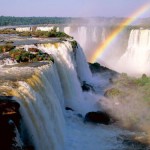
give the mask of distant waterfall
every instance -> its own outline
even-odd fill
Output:
[[[69,35],[70,35],[70,29],[72,29],[68,26],[69,27],[64,27],[64,32]]]
[[[88,61],[89,61],[90,58],[92,53],[93,53],[93,50],[96,49],[100,42],[104,40],[106,36],[105,27],[90,25],[92,26],[88,25],[90,26],[68,26],[64,27],[63,31],[68,34],[74,37],[80,45],[81,46]]]
[[[64,148],[64,121],[63,114],[61,104],[64,99],[63,98],[60,86],[57,82],[59,82],[59,80],[55,80],[58,78],[53,75],[54,71],[56,73],[53,67],[48,65],[46,66],[40,67],[36,69],[31,78],[29,78],[24,81],[19,81],[18,84],[18,88],[16,89],[12,89],[12,94],[18,98],[18,102],[21,104],[21,112],[25,126],[28,128],[30,140],[35,147],[36,150],[63,150]],[[57,83],[55,84],[55,86],[53,82]]]
[[[97,27],[92,28],[93,31],[91,32],[93,33],[92,36],[92,42],[96,42],[94,43],[98,42]]]
[[[85,46],[87,41],[88,35],[87,36],[88,32],[87,30],[89,29],[87,27],[83,26],[74,27],[70,26],[66,26],[65,28],[64,26],[64,31],[65,33],[70,35],[74,37],[84,49]]]
[[[82,27],[78,27],[78,32],[77,30],[78,34],[78,38],[80,42],[81,45],[85,45],[87,40],[87,35],[88,37],[87,32],[87,27],[81,26]]]
[[[120,67],[119,68],[120,70],[118,71],[122,72],[126,72],[130,74],[141,74],[145,73],[146,74],[150,74],[150,39],[150,30],[142,29],[136,29],[131,31],[128,43],[128,45],[127,49],[121,58],[120,57],[119,63]]]

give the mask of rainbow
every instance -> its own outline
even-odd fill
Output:
[[[109,34],[106,38],[98,47],[91,56],[90,58],[90,62],[92,63],[96,61],[99,56],[101,56],[101,55],[106,49],[117,37],[125,28],[133,22],[139,17],[147,11],[148,11],[150,7],[150,3],[145,3],[147,4],[142,5],[142,7],[138,8],[135,12],[130,15],[130,17],[122,21],[111,33],[112,34]]]

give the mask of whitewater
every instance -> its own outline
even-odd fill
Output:
[[[129,146],[123,143],[123,139],[120,140],[119,137],[123,135],[129,136],[130,135],[134,135],[134,132],[130,132],[122,129],[118,127],[114,124],[108,126],[100,124],[84,123],[84,117],[87,112],[103,110],[100,104],[101,98],[104,93],[104,89],[109,85],[109,78],[111,77],[111,73],[107,72],[93,75],[90,70],[85,57],[80,46],[74,50],[72,48],[70,42],[66,42],[51,44],[52,43],[33,45],[27,45],[19,46],[24,48],[27,50],[32,47],[37,48],[51,55],[53,55],[54,59],[54,64],[44,66],[37,69],[30,79],[25,82],[21,81],[19,83],[19,89],[13,92],[14,95],[22,99],[21,103],[20,103],[23,109],[21,111],[24,119],[24,123],[26,127],[29,131],[29,136],[31,141],[37,150],[53,149],[54,150],[80,150],[84,149],[89,150],[115,150],[124,149]],[[81,85],[83,81],[90,84],[94,87],[95,91],[83,92],[81,88]],[[65,106],[70,108],[73,110],[65,110]]]
[[[84,122],[84,117],[88,112],[97,111],[103,111],[104,109],[100,103],[104,100],[103,96],[105,91],[110,85],[110,79],[112,75],[110,71],[95,73],[96,74],[91,73],[90,69],[82,49],[78,43],[77,48],[73,49],[70,40],[58,42],[41,44],[23,45],[18,46],[17,48],[22,48],[28,51],[30,47],[40,49],[42,52],[50,54],[54,58],[54,62],[35,67],[28,66],[19,68],[13,67],[8,70],[7,68],[3,68],[0,74],[2,77],[7,74],[6,79],[12,79],[16,81],[15,85],[9,83],[8,86],[1,87],[4,91],[8,91],[10,96],[11,95],[15,96],[16,101],[20,103],[21,107],[20,111],[23,118],[21,127],[23,131],[29,131],[22,135],[21,136],[27,145],[34,145],[36,150],[80,150],[84,149],[89,150],[142,150],[138,145],[131,140],[124,142],[126,138],[124,137],[133,137],[137,135],[137,132],[132,132],[119,127],[115,122],[109,125],[97,124],[86,122]],[[135,35],[147,37],[147,33],[140,31],[141,33],[133,30],[130,35],[128,47],[126,53],[130,53],[131,48],[133,52],[133,43],[135,43],[137,49],[138,41],[133,39],[138,36]],[[81,85],[85,82],[92,86],[93,90],[86,92],[82,90]],[[96,41],[96,28],[90,30],[93,34],[92,38],[95,43]],[[86,38],[87,29],[82,27],[78,32],[81,32]],[[101,39],[105,39],[105,30],[101,29]],[[145,44],[143,39],[141,37],[139,46]],[[149,45],[149,41],[146,41],[147,47],[143,47],[148,50]],[[70,28],[66,27],[66,32],[70,32]],[[127,56],[124,52],[121,59]],[[70,108],[70,110],[66,110],[65,107]],[[11,64],[7,60],[5,63]],[[87,40],[82,43],[85,44]],[[24,80],[20,79],[22,76]]]

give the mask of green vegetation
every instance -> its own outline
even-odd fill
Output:
[[[150,77],[149,77],[145,75],[141,75],[143,76],[138,78],[134,77],[130,77],[126,75],[128,74],[122,74],[114,79],[113,78],[113,83],[110,88],[107,92],[105,96],[107,96],[106,102],[105,106],[112,115],[113,116],[117,119],[122,126],[128,128],[128,129],[132,129],[140,131],[144,131],[149,137],[150,133],[149,131],[150,117]],[[121,95],[120,93],[121,90]]]
[[[0,45],[0,53],[8,52],[9,51],[15,48],[16,47],[12,45],[8,43],[9,44]]]
[[[111,72],[112,76],[118,73],[116,73],[116,72],[108,68],[103,66],[100,64],[96,62],[94,63],[89,63],[90,70],[94,73],[102,72],[106,72],[107,71]]]
[[[14,49],[9,52],[9,53],[11,57],[11,58],[15,59],[18,63],[23,62],[30,62],[45,61],[50,61],[54,62],[54,60],[51,55],[49,55],[46,53],[44,53],[39,50],[33,53],[29,51],[25,51],[24,49]]]
[[[134,82],[140,86],[150,86],[150,77],[148,77],[144,74],[143,73],[142,77],[135,80],[136,81]]]
[[[17,34],[18,32],[16,30],[12,29],[0,29],[0,34]]]
[[[108,89],[105,93],[104,95],[107,97],[111,97],[112,99],[112,97],[121,96],[119,95],[123,94],[123,92],[116,88],[110,88],[112,89]]]
[[[71,41],[72,48],[75,49],[79,46],[78,45],[77,41],[73,40],[74,41]]]
[[[18,34],[20,36],[24,36],[31,37],[29,36],[44,38],[54,37],[61,38],[72,38],[72,37],[63,32],[57,31],[57,29],[55,28],[50,31],[39,31],[41,30],[35,31],[36,30],[31,31],[27,31],[19,32],[15,30],[11,29],[6,29],[0,30],[0,34]]]
[[[70,23],[72,18],[58,17],[15,17],[7,16],[9,17],[1,16],[0,17],[0,26],[16,25],[30,25],[45,24],[61,24]]]
[[[87,24],[89,23],[89,19],[97,22],[98,23],[100,23],[106,21],[110,22],[110,20],[114,20],[115,23],[116,24],[118,24],[124,20],[126,18],[120,18],[112,17],[108,18],[102,17],[97,17],[91,18],[93,17],[86,19],[88,18],[75,17],[77,18],[65,17],[21,17],[5,16],[0,16],[0,26],[18,25],[29,25],[46,24],[75,24],[73,23],[80,24]],[[143,18],[145,19],[140,19],[140,23],[143,28],[143,26],[147,27],[150,27],[150,18]],[[110,24],[113,25],[114,23]]]
[[[123,73],[123,74],[120,75],[120,76],[113,80],[114,81],[113,84],[113,88],[118,89],[125,93],[127,94],[125,95],[130,95],[131,93],[133,94],[137,93],[136,94],[140,95],[141,99],[142,102],[142,100],[146,101],[145,100],[149,102],[150,102],[150,77],[149,77],[144,74],[140,78],[130,77]]]
[[[50,31],[38,31],[24,32],[18,34],[21,36],[31,36],[45,38],[51,37],[55,37],[62,38],[60,37],[69,38],[73,38],[71,37],[65,33],[63,32],[57,31],[55,27],[54,29],[53,29]]]

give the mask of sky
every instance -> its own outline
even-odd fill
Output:
[[[143,5],[145,3],[150,3],[150,0],[0,0],[1,1],[0,6],[0,16],[36,16],[57,17],[98,17],[96,16],[105,17],[127,17],[139,7]],[[150,10],[141,16],[142,17],[150,17]]]

